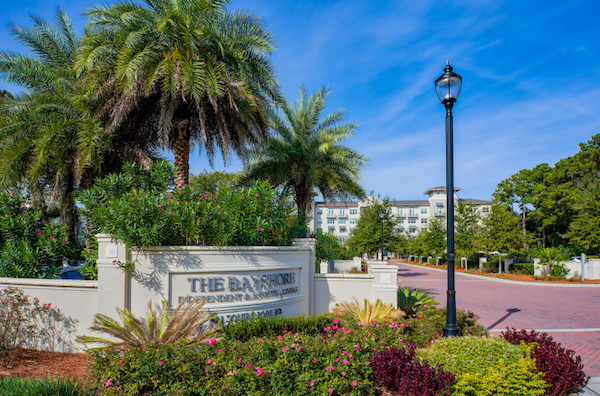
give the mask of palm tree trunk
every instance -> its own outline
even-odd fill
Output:
[[[190,141],[190,136],[187,130],[187,126],[183,128],[178,128],[178,133],[173,146],[173,151],[175,160],[176,174],[176,185],[178,186],[189,183],[189,163]]]
[[[77,236],[78,227],[77,220],[77,208],[76,208],[74,195],[75,191],[75,182],[73,173],[69,172],[66,176],[66,184],[64,193],[61,200],[61,219],[62,223],[66,225],[72,234],[73,236]]]
[[[309,190],[306,189],[304,181],[303,181],[295,186],[295,198],[296,204],[298,211],[299,218],[302,222],[306,221],[307,215],[306,211],[307,211],[309,195]]]

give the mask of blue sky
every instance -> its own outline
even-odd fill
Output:
[[[299,84],[305,84],[310,92],[325,84],[332,90],[326,111],[347,109],[347,119],[360,125],[359,131],[347,144],[372,159],[363,173],[364,188],[398,199],[421,199],[424,191],[431,187],[445,184],[445,154],[444,111],[435,94],[433,82],[442,72],[447,58],[463,79],[463,89],[454,110],[455,156],[455,185],[464,188],[459,197],[489,199],[499,181],[522,169],[545,162],[551,164],[576,152],[579,144],[600,131],[600,53],[600,26],[597,22],[600,3],[593,0],[546,1],[532,0],[500,1],[473,0],[437,1],[327,1],[245,0],[232,2],[232,8],[242,8],[261,15],[277,41],[278,49],[273,59],[283,91],[291,102],[296,99]],[[69,14],[80,31],[85,23],[80,13],[99,2],[94,0],[35,0],[23,2],[0,0],[3,10],[0,23],[4,28],[9,22],[29,26],[31,13],[51,20],[57,5]],[[0,32],[0,49],[23,51],[3,28]],[[191,172],[198,173],[209,167],[206,159],[197,153],[191,158]],[[234,161],[225,169],[218,160],[215,169],[233,171],[241,169],[240,161]],[[0,88],[16,89],[0,83]]]

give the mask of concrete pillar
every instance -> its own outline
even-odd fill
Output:
[[[308,277],[309,288],[306,294],[310,300],[309,303],[309,315],[315,315],[315,284],[316,262],[316,244],[317,242],[315,238],[296,238],[291,240],[294,246],[302,246],[309,247],[311,251],[309,260],[308,271],[309,272]]]
[[[129,260],[129,253],[124,244],[111,236],[106,234],[97,234],[96,236],[98,243],[98,257],[97,261],[98,273],[98,303],[97,312],[117,319],[117,314],[116,307],[131,309],[130,292],[131,276],[118,266],[117,262],[124,263]]]
[[[374,261],[367,262],[369,269],[369,273],[374,276],[373,285],[373,293],[371,302],[375,302],[378,298],[382,303],[391,304],[397,309],[397,295],[398,289],[397,280],[398,268],[394,265],[389,265]]]
[[[481,269],[482,268],[482,264],[486,262],[487,262],[487,257],[480,257],[479,260],[479,269]]]

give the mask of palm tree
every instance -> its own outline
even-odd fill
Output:
[[[62,221],[73,231],[77,230],[75,194],[81,185],[90,185],[93,179],[107,171],[119,169],[123,160],[131,160],[149,165],[153,154],[152,148],[126,137],[115,138],[106,132],[101,123],[93,118],[89,110],[90,103],[82,99],[83,90],[75,72],[75,61],[79,46],[79,40],[68,17],[58,8],[56,14],[56,28],[41,18],[31,16],[34,24],[31,28],[9,25],[12,36],[31,50],[32,55],[4,51],[0,52],[0,79],[23,88],[24,92],[14,95],[5,95],[0,104],[0,187],[25,185],[38,203],[44,202],[47,188],[52,191],[52,198],[60,209]]]
[[[321,115],[330,91],[323,87],[314,92],[309,98],[302,84],[299,90],[299,98],[293,106],[284,100],[281,110],[283,118],[272,113],[269,118],[273,136],[267,138],[264,144],[254,150],[250,163],[244,170],[240,178],[240,183],[247,183],[252,180],[266,178],[276,186],[280,186],[291,189],[297,207],[301,216],[305,217],[310,205],[315,189],[327,200],[348,199],[354,197],[363,198],[366,194],[360,183],[360,169],[366,165],[368,158],[339,143],[353,135],[357,128],[356,124],[350,123],[338,124],[345,119],[345,110],[339,110],[327,115],[321,120]]]
[[[230,0],[145,0],[143,5],[126,2],[118,2],[109,6],[97,6],[86,13],[90,24],[83,39],[82,54],[78,66],[88,84],[90,96],[98,101],[96,116],[106,120],[110,131],[125,130],[136,131],[149,140],[154,140],[174,153],[178,184],[188,182],[190,145],[196,144],[205,151],[212,166],[216,147],[220,150],[226,164],[232,151],[244,159],[247,153],[247,145],[257,143],[266,135],[267,125],[265,114],[278,94],[273,68],[268,58],[274,48],[273,40],[260,18],[245,12],[225,10]]]

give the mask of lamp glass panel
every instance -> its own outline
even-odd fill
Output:
[[[452,98],[456,100],[460,94],[462,82],[460,77],[456,76],[449,76],[451,77],[441,76],[436,82],[436,91],[438,98],[442,101]]]

